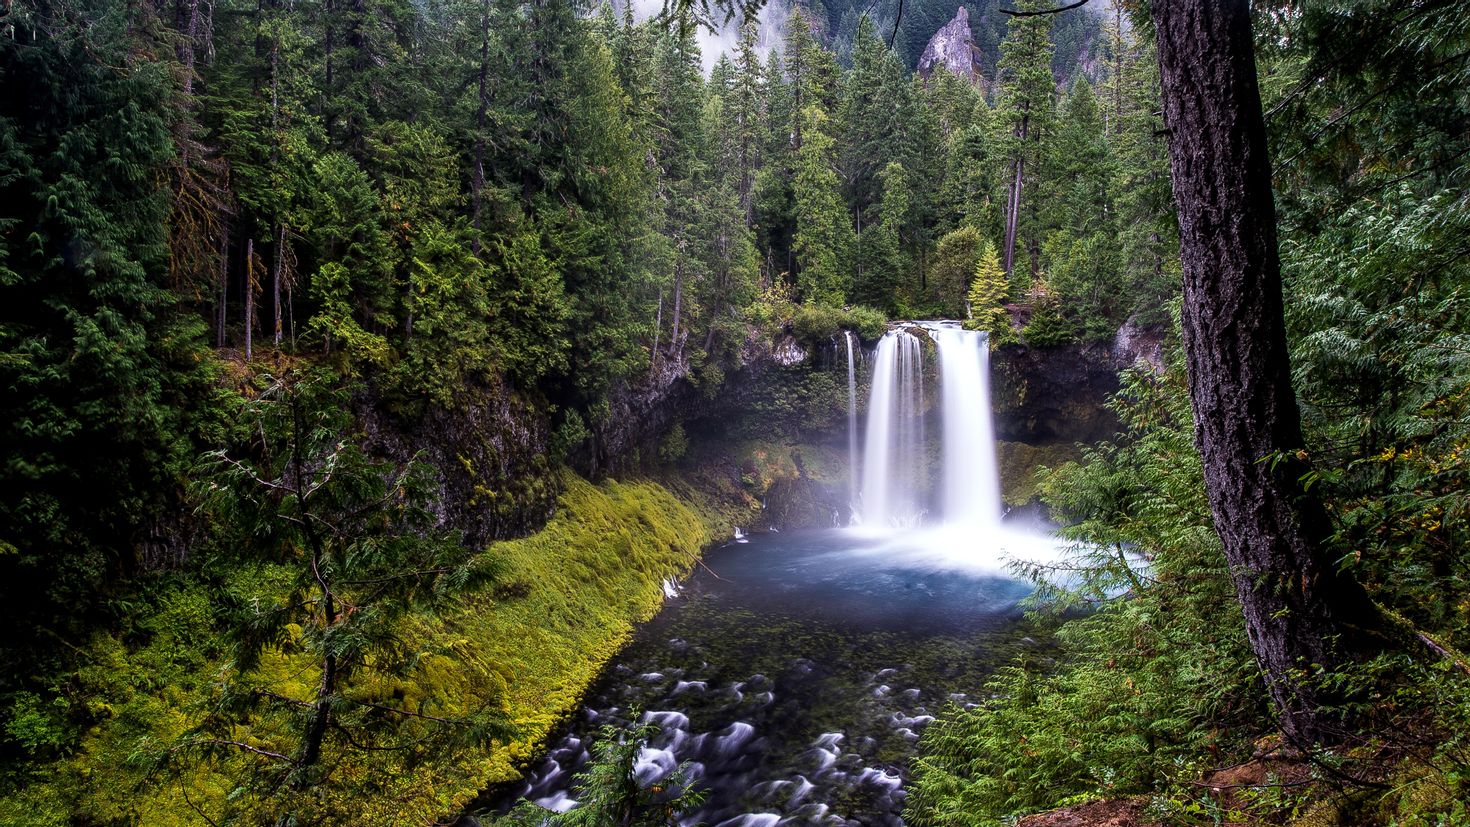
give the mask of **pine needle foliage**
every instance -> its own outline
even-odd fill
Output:
[[[450,700],[425,691],[427,682],[406,693],[397,681],[421,671],[426,654],[399,637],[406,614],[431,612],[465,591],[480,588],[497,573],[492,560],[462,548],[456,535],[437,527],[426,502],[433,483],[430,468],[418,460],[399,465],[371,459],[349,438],[347,405],[329,376],[287,372],[258,378],[257,393],[244,405],[242,433],[250,435],[246,454],[223,448],[205,455],[197,472],[196,497],[217,529],[212,566],[232,571],[242,564],[258,567],[264,577],[236,580],[266,586],[264,591],[234,588],[221,595],[233,657],[219,685],[214,709],[159,757],[164,764],[203,757],[241,772],[236,798],[260,798],[259,810],[310,822],[318,805],[308,790],[328,782],[344,751],[399,752],[408,768],[440,752],[486,745],[513,734],[498,700],[465,715],[452,713]],[[284,691],[262,671],[274,653],[293,653],[312,665],[307,692]]]

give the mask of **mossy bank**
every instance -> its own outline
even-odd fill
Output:
[[[415,673],[395,676],[398,692],[433,692],[454,700],[445,715],[499,704],[516,727],[516,738],[473,753],[433,756],[412,765],[395,752],[348,752],[333,772],[338,782],[319,792],[312,808],[329,821],[371,824],[429,824],[449,816],[485,786],[513,778],[563,716],[573,710],[603,665],[623,644],[635,624],[654,615],[662,600],[661,580],[687,573],[708,541],[729,529],[730,511],[720,512],[717,499],[682,497],[650,481],[591,483],[567,473],[558,511],[544,529],[526,538],[492,544],[484,553],[498,560],[503,570],[495,585],[467,593],[438,614],[413,613],[398,631],[403,642],[420,650]],[[227,650],[205,587],[178,577],[154,582],[131,626],[115,634],[97,633],[79,653],[80,666],[59,690],[87,697],[93,722],[79,744],[0,801],[0,825],[108,824],[189,825],[230,820],[251,822],[252,797],[240,794],[239,771],[251,763],[244,755],[175,772],[158,771],[153,758],[184,734],[215,698]],[[312,673],[288,644],[261,668],[285,694]],[[273,734],[243,728],[232,736],[243,743],[269,750]],[[265,569],[255,575],[265,582],[273,575]]]

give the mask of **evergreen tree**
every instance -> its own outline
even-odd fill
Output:
[[[395,622],[412,607],[425,605],[494,574],[479,557],[461,547],[456,536],[435,528],[436,519],[424,506],[434,478],[422,462],[399,466],[371,460],[347,438],[348,408],[332,390],[332,378],[288,373],[279,379],[264,376],[257,396],[244,406],[244,429],[257,444],[251,457],[218,450],[205,456],[198,479],[199,497],[215,522],[219,552],[258,565],[272,563],[292,567],[288,585],[281,594],[235,594],[230,608],[234,656],[214,710],[169,750],[172,755],[200,753],[225,762],[241,757],[259,766],[251,792],[262,797],[261,810],[282,820],[309,820],[321,802],[305,792],[328,780],[341,750],[428,751],[486,743],[511,731],[500,709],[493,707],[460,716],[444,713],[448,699],[393,691],[393,676],[410,676],[418,669],[419,653],[400,644]],[[277,691],[277,684],[256,675],[268,650],[300,646],[315,670],[312,693],[297,698]]]
[[[945,316],[961,316],[967,319],[974,318],[974,311],[966,298],[975,275],[981,252],[985,243],[980,232],[972,226],[963,226],[940,237],[934,254],[929,261],[929,283],[937,295],[940,308]]]
[[[841,201],[838,177],[833,167],[833,140],[826,132],[828,120],[822,110],[813,105],[803,110],[800,117],[803,139],[798,155],[794,183],[795,205],[795,226],[793,249],[798,267],[796,282],[798,293],[804,301],[835,306],[842,305],[850,278],[846,265],[852,240],[852,230]]]
[[[1130,286],[1133,302],[1119,309],[1123,315],[1135,315],[1143,323],[1165,324],[1165,298],[1177,295],[1181,276],[1178,267],[1178,227],[1169,183],[1167,151],[1158,92],[1158,67],[1152,40],[1133,37],[1120,40],[1122,50],[1113,65],[1120,73],[1114,89],[1114,128],[1109,144],[1117,161],[1118,177],[1115,187],[1117,240],[1124,280]]]
[[[34,3],[8,16],[0,47],[0,242],[0,428],[7,461],[0,465],[0,607],[10,632],[0,650],[0,693],[41,678],[56,639],[68,640],[95,622],[112,585],[128,574],[177,565],[184,552],[168,536],[179,529],[178,475],[188,455],[196,401],[205,396],[199,351],[204,327],[180,311],[181,297],[169,290],[168,182],[176,149],[170,120],[176,90],[170,65],[150,62],[151,56],[176,54],[155,38],[159,24],[151,6],[92,0],[79,4]]]
[[[999,93],[992,125],[995,132],[998,158],[1004,161],[1006,175],[1005,238],[1001,253],[1003,266],[1009,277],[1017,279],[1015,263],[1017,244],[1024,244],[1031,253],[1030,276],[1037,276],[1039,250],[1034,212],[1040,207],[1037,198],[1026,198],[1026,192],[1036,187],[1044,141],[1050,136],[1053,119],[1055,82],[1050,67],[1053,49],[1049,35],[1054,15],[1011,16],[997,69]],[[1043,11],[1052,7],[1050,0],[1025,0],[1019,6],[1020,11]],[[1031,182],[1028,190],[1028,169]]]
[[[1013,339],[1009,314],[1003,306],[1006,294],[1006,283],[1005,274],[993,244],[987,241],[979,251],[969,288],[965,296],[967,328],[990,331],[992,346]]]

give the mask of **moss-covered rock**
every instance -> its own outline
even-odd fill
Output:
[[[1109,348],[1072,345],[1043,348],[1029,348],[1022,345],[1004,345],[992,353],[992,398],[998,439],[1031,444],[1084,442],[1093,443],[1111,439],[1122,427],[1116,416],[1106,405],[1108,397],[1118,390],[1118,365]]]

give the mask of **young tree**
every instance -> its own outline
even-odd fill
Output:
[[[600,728],[588,766],[574,777],[573,784],[577,806],[564,812],[553,812],[525,800],[504,818],[493,823],[499,827],[672,827],[679,824],[679,817],[700,807],[707,795],[694,787],[687,765],[681,765],[652,784],[640,783],[635,772],[640,754],[660,731],[657,723],[646,723],[635,727],[623,728],[607,725]]]
[[[962,311],[967,319],[972,317],[973,309],[965,299],[976,271],[983,245],[982,235],[975,227],[964,226],[952,231],[940,237],[935,251],[929,262],[928,282],[937,295],[944,314],[951,316]]]
[[[1302,749],[1335,735],[1326,707],[1337,698],[1318,673],[1335,671],[1375,644],[1364,631],[1376,628],[1380,614],[1356,579],[1336,564],[1329,542],[1333,527],[1321,501],[1303,486],[1308,467],[1287,350],[1271,176],[1255,62],[1249,4],[1244,0],[1157,0],[1153,5],[1174,195],[1179,209],[1184,277],[1183,331],[1196,433],[1216,530],[1222,539],[1251,641],[1287,739]]]
[[[1010,317],[1003,305],[1007,291],[1005,275],[995,248],[991,242],[986,241],[977,258],[969,288],[965,298],[967,314],[966,328],[971,329],[990,331],[992,344],[1013,339]]]
[[[397,752],[410,760],[452,748],[479,745],[511,733],[498,706],[458,713],[453,698],[437,696],[425,682],[414,693],[395,692],[393,676],[414,673],[422,654],[401,638],[397,620],[412,609],[426,610],[495,574],[489,559],[462,548],[456,535],[439,528],[426,507],[434,476],[422,462],[398,464],[370,459],[348,436],[350,414],[344,397],[325,376],[289,372],[279,378],[261,376],[255,397],[242,410],[253,442],[249,451],[216,450],[203,456],[194,490],[218,532],[217,553],[234,561],[272,569],[259,582],[277,584],[258,594],[236,593],[228,610],[234,647],[231,671],[213,711],[169,751],[176,756],[200,754],[215,760],[247,759],[258,766],[254,775],[265,809],[282,816],[318,805],[296,794],[328,781],[341,756],[356,751]],[[296,695],[259,668],[273,653],[299,653],[314,673],[310,692]]]
[[[803,139],[798,156],[794,183],[796,227],[792,247],[799,266],[796,282],[802,300],[836,306],[843,303],[849,280],[846,264],[852,242],[852,230],[841,201],[838,176],[833,168],[833,140],[825,131],[828,121],[822,110],[809,105],[801,114]]]

